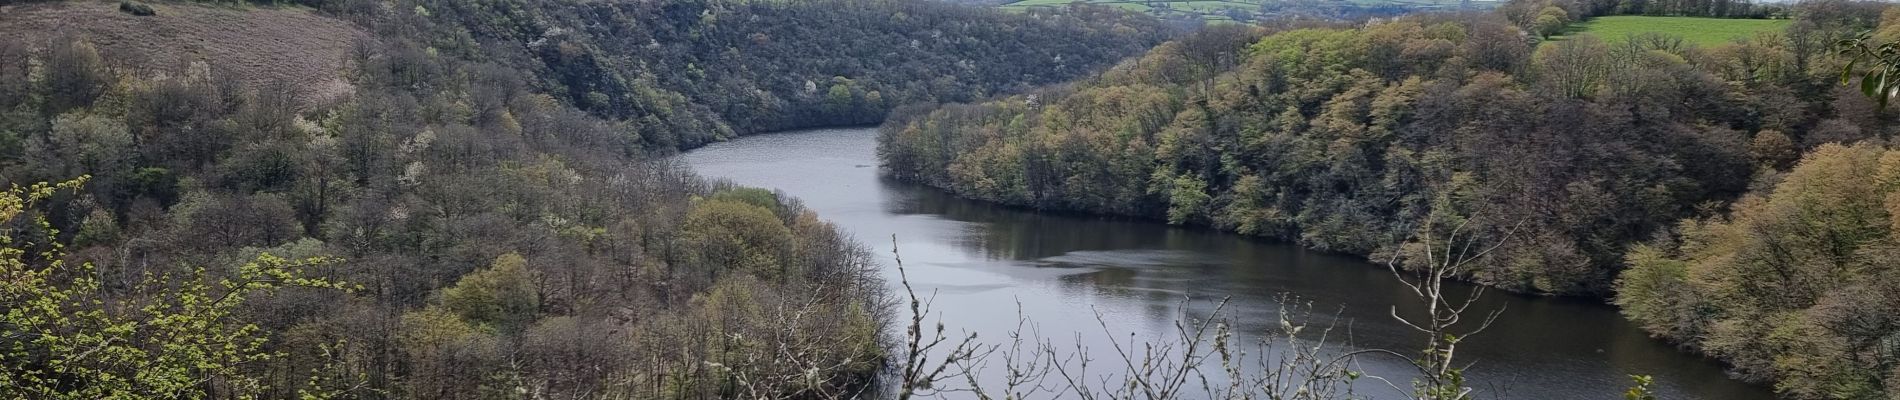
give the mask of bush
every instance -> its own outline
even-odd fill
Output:
[[[119,10],[126,13],[137,16],[152,16],[156,14],[154,9],[148,5],[139,2],[127,1],[120,1]]]

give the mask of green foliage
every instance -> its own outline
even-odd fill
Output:
[[[1571,19],[1566,11],[1560,7],[1552,6],[1548,6],[1540,11],[1534,22],[1538,34],[1547,39],[1554,35],[1560,34],[1569,23]]]
[[[682,227],[683,240],[693,244],[692,258],[708,268],[703,272],[713,277],[728,270],[747,273],[769,280],[782,278],[791,272],[785,262],[792,251],[793,234],[770,209],[738,199],[713,199],[697,201],[688,214]]]
[[[179,178],[168,169],[155,167],[147,167],[135,170],[131,177],[132,190],[135,197],[147,197],[157,201],[164,205],[169,205],[177,201],[179,197]]]
[[[769,190],[758,188],[741,187],[719,191],[708,197],[709,200],[722,201],[733,201],[747,204],[778,213],[783,211],[783,206],[780,202],[778,195]]]
[[[58,191],[77,190],[83,179],[53,185],[39,184],[26,188],[16,187],[0,194],[0,223],[26,222],[48,235],[44,238],[15,236],[16,230],[0,236],[0,303],[0,340],[0,392],[9,397],[57,399],[109,399],[206,397],[212,394],[206,382],[217,381],[217,391],[236,397],[255,397],[267,389],[265,377],[252,374],[246,368],[275,360],[282,355],[264,346],[270,337],[260,326],[235,319],[249,297],[291,286],[345,290],[355,286],[309,275],[311,269],[334,261],[320,258],[293,261],[266,254],[238,267],[230,277],[214,278],[204,269],[144,276],[129,298],[107,291],[92,264],[69,265],[59,243],[45,241],[57,232],[43,216],[28,214]]]
[[[1840,83],[1846,85],[1854,83],[1858,74],[1858,89],[1863,95],[1875,99],[1883,109],[1893,97],[1900,94],[1900,42],[1876,43],[1870,32],[1858,37],[1844,40],[1837,45],[1839,51],[1852,60],[1840,70]],[[1856,65],[1864,68],[1857,69]]]
[[[1865,249],[1883,247],[1885,193],[1869,183],[1867,159],[1781,175],[1803,150],[1877,138],[1895,125],[1874,102],[1828,91],[1833,70],[1846,62],[1816,44],[1865,26],[1857,5],[1803,4],[1797,21],[1692,20],[1763,30],[1789,25],[1789,31],[1702,49],[1661,33],[1608,41],[1584,38],[1541,44],[1533,54],[1518,32],[1555,28],[1557,20],[1609,14],[1606,2],[1517,1],[1499,10],[1501,20],[1408,17],[1351,30],[1290,30],[1254,40],[1228,64],[1192,55],[1193,38],[1167,43],[1090,81],[974,105],[953,105],[898,114],[882,128],[878,153],[893,176],[951,190],[963,196],[1026,206],[1132,215],[1294,240],[1313,248],[1368,254],[1415,253],[1415,244],[1393,246],[1433,223],[1467,226],[1474,241],[1512,239],[1462,272],[1475,280],[1516,290],[1606,295],[1615,289],[1617,303],[1643,327],[1729,361],[1743,377],[1779,380],[1781,391],[1799,399],[1885,396],[1894,353],[1888,305],[1886,268],[1860,266],[1890,256]],[[1627,12],[1745,15],[1768,7],[1734,7],[1726,3],[1651,2],[1626,6]],[[1712,215],[1745,190],[1756,171],[1767,172],[1728,219]],[[1420,386],[1419,396],[1457,396],[1459,384]],[[1732,222],[1771,214],[1778,222],[1737,227]],[[1674,228],[1680,239],[1638,245]],[[1792,200],[1762,203],[1767,191]]]
[[[1622,273],[1617,282],[1618,294],[1614,302],[1621,307],[1623,313],[1644,326],[1646,330],[1672,337],[1695,337],[1707,322],[1706,317],[1697,315],[1706,312],[1709,305],[1699,302],[1689,280],[1688,262],[1672,259],[1660,249],[1651,246],[1637,245],[1631,250],[1628,260],[1629,268]]]
[[[693,298],[690,312],[681,321],[664,321],[696,327],[675,334],[693,335],[699,347],[687,349],[695,360],[705,363],[712,374],[699,377],[682,377],[670,383],[686,387],[729,384],[744,393],[783,393],[790,396],[836,397],[856,384],[851,380],[865,377],[880,370],[884,347],[876,340],[879,328],[862,307],[848,306],[838,309],[788,307],[774,305],[799,304],[808,294],[777,290],[755,279],[743,276],[721,281],[707,293]],[[813,311],[833,316],[826,319],[813,318]],[[817,370],[835,371],[833,375],[812,374]]]
[[[648,161],[647,154],[732,133],[703,102],[768,95],[787,66],[722,54],[741,31],[733,19],[673,15],[684,8],[728,17],[740,3],[697,3],[449,2],[425,0],[384,7],[356,1],[310,1],[316,12],[352,20],[372,36],[356,42],[342,97],[302,84],[255,82],[227,72],[219,56],[179,65],[147,62],[136,52],[100,51],[76,37],[28,46],[10,37],[0,43],[0,182],[30,182],[91,173],[83,193],[49,192],[18,219],[39,218],[44,224],[2,224],[8,237],[32,238],[10,245],[36,278],[1,282],[9,291],[0,309],[27,320],[0,321],[0,363],[14,384],[0,384],[0,398],[563,398],[764,397],[861,388],[881,362],[882,314],[869,261],[850,239],[799,206],[766,191],[711,185],[670,163]],[[1016,86],[1025,75],[984,70],[911,89],[876,83],[921,72],[882,66],[850,73],[851,121],[874,118],[894,101]],[[802,4],[743,6],[744,16],[779,22],[758,25],[781,55],[869,34],[836,33],[855,24],[791,25]],[[1060,53],[1078,68],[1134,50],[1136,32],[1081,34],[1069,24],[984,13],[980,20],[940,20],[946,37],[965,37],[946,23],[994,33],[1027,23],[1124,44]],[[844,118],[772,119],[808,110],[820,116],[824,93],[783,92],[799,104],[767,100],[721,111],[792,124],[836,123]],[[708,328],[693,300],[722,285],[733,306],[757,309],[743,326]],[[714,371],[701,344],[742,334],[748,350]],[[701,80],[672,75],[673,61],[720,63]],[[846,72],[808,64],[785,76],[836,76]],[[70,296],[52,308],[14,307],[38,296]],[[955,43],[919,40],[922,54],[945,54]],[[476,43],[513,41],[518,34],[548,46],[481,46]],[[357,292],[306,288],[343,281],[363,283]],[[881,18],[895,5],[877,3],[854,9]],[[167,15],[209,11],[183,3],[163,7]],[[655,51],[644,47],[655,38],[684,47]],[[807,360],[778,357],[780,348],[815,355]],[[1038,79],[1051,80],[1085,72],[1067,69]],[[348,260],[283,261],[344,254]],[[750,379],[756,392],[731,382]]]
[[[434,397],[452,397],[477,398],[492,382],[490,378],[500,370],[505,361],[499,353],[503,350],[495,335],[465,321],[454,312],[442,307],[433,306],[401,315],[396,341],[405,356],[406,363],[413,369],[408,375],[420,381],[405,386],[408,396],[417,398]]]
[[[1651,390],[1650,386],[1653,382],[1653,378],[1647,375],[1631,375],[1630,378],[1634,381],[1634,385],[1625,392],[1625,400],[1656,400],[1656,397]]]
[[[1428,400],[1469,400],[1473,398],[1471,389],[1465,382],[1462,369],[1453,368],[1445,370],[1438,384],[1430,384],[1420,381],[1414,383],[1416,398]],[[1449,343],[1456,343],[1456,337],[1449,337],[1445,340]]]
[[[806,127],[873,124],[903,104],[966,101],[1083,76],[1162,41],[1170,30],[1154,19],[1101,6],[1010,12],[935,2],[872,0],[778,1],[562,2],[511,0],[473,5],[451,0],[419,0],[411,13],[403,7],[336,7],[337,12],[422,31],[429,49],[451,54],[500,53],[483,59],[505,61],[506,67],[533,71],[531,83],[547,89],[548,94],[596,115],[629,122],[647,148],[689,148],[736,135]],[[530,45],[502,48],[477,46],[489,42],[526,43]],[[427,59],[424,54],[413,54],[389,62]],[[389,80],[409,80],[396,74]]]
[[[1751,96],[1711,76],[1696,53],[1585,39],[1544,44],[1533,54],[1503,20],[1462,20],[1417,16],[1355,29],[1300,29],[1260,36],[1252,32],[1202,32],[1233,39],[1198,37],[1165,44],[1090,81],[976,105],[947,106],[927,113],[900,114],[882,128],[879,153],[891,175],[948,189],[963,196],[1026,206],[1123,214],[1292,240],[1316,249],[1364,254],[1388,253],[1432,214],[1474,216],[1477,235],[1493,239],[1522,224],[1523,233],[1468,272],[1470,278],[1515,290],[1575,294],[1606,294],[1627,246],[1696,211],[1690,204],[1724,201],[1745,188],[1753,168],[1743,130],[1771,123],[1722,96]],[[1626,110],[1666,106],[1668,113],[1637,115]]]
[[[118,240],[119,232],[117,221],[110,212],[102,209],[94,209],[86,215],[72,243],[76,246],[82,247],[94,245],[114,243]]]
[[[1171,224],[1183,224],[1195,221],[1191,218],[1204,214],[1211,198],[1206,192],[1206,183],[1196,177],[1183,175],[1172,179],[1167,188],[1169,195],[1169,206],[1167,214],[1167,221]]]
[[[462,277],[455,285],[442,289],[443,306],[470,323],[489,329],[511,332],[526,328],[538,314],[540,297],[524,258],[517,253],[508,253],[499,257],[487,268],[475,271]]]
[[[71,163],[68,170],[75,173],[97,173],[101,174],[116,173],[129,168],[132,160],[137,155],[133,150],[134,140],[124,124],[110,117],[80,113],[61,114],[53,120],[51,136],[48,141],[49,148],[36,149],[48,156]]]
[[[1890,256],[1900,245],[1893,234],[1900,205],[1900,153],[1872,145],[1843,146],[1828,143],[1810,153],[1776,184],[1739,200],[1727,217],[1684,221],[1678,230],[1679,243],[1638,247],[1630,254],[1630,268],[1619,278],[1617,302],[1629,316],[1652,331],[1706,349],[1731,360],[1751,376],[1778,379],[1778,391],[1795,398],[1873,398],[1892,394],[1896,346],[1889,338],[1900,333],[1900,303],[1887,293],[1899,288],[1900,272]]]
[[[44,114],[51,115],[63,114],[73,109],[91,106],[113,83],[111,74],[102,60],[97,49],[87,42],[74,40],[58,43],[44,59],[44,78],[39,81],[41,92],[45,94]]]

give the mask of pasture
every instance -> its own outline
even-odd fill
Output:
[[[1607,41],[1621,41],[1632,35],[1651,32],[1680,36],[1687,42],[1702,47],[1709,47],[1724,44],[1736,39],[1750,38],[1760,32],[1784,30],[1792,21],[1785,19],[1733,19],[1689,17],[1643,16],[1605,16],[1574,23],[1564,36],[1591,35]]]
[[[1081,2],[1111,6],[1163,17],[1198,17],[1209,21],[1232,20],[1234,16],[1290,7],[1324,7],[1345,5],[1358,6],[1386,6],[1413,9],[1429,9],[1455,7],[1465,4],[1462,0],[1314,0],[1293,2],[1277,0],[1197,0],[1175,1],[1113,0],[1020,0],[1001,5],[1006,9],[1018,9],[1042,6],[1060,6],[1075,2]],[[1493,0],[1472,0],[1470,5],[1481,8],[1489,8],[1499,3]]]

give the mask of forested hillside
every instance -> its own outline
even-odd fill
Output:
[[[1730,361],[1742,376],[1758,379],[1780,378],[1778,389],[1795,398],[1879,398],[1900,393],[1900,342],[1900,243],[1894,234],[1900,211],[1900,154],[1873,141],[1847,146],[1831,143],[1809,152],[1792,172],[1765,179],[1764,186],[1743,197],[1726,215],[1682,221],[1672,236],[1635,247],[1629,254],[1630,269],[1619,278],[1617,302],[1630,317],[1652,331],[1679,340]]]
[[[1153,19],[1101,5],[1017,13],[928,1],[887,0],[590,2],[513,0],[484,2],[421,0],[391,8],[374,1],[344,0],[319,5],[380,28],[384,36],[405,38],[394,58],[411,59],[440,54],[493,61],[501,65],[533,71],[532,85],[595,115],[631,122],[645,144],[654,147],[691,147],[736,135],[804,127],[876,124],[891,108],[908,103],[970,101],[1076,78],[1140,52],[1168,37],[1168,31]]]
[[[1162,36],[1147,20],[1091,8],[1019,15],[913,1],[732,2],[442,1],[300,1],[315,9],[248,4],[30,2],[0,8],[0,180],[12,190],[0,194],[0,398],[634,398],[823,397],[863,388],[884,360],[887,308],[863,250],[791,198],[702,180],[662,159],[647,156],[739,133],[800,126],[873,122],[885,108],[908,101],[969,99],[1078,76]]]
[[[1837,81],[1845,61],[1833,55],[1832,42],[1872,28],[1885,4],[1818,1],[1800,3],[1789,30],[1707,49],[1653,34],[1611,44],[1588,37],[1537,43],[1533,24],[1519,24],[1508,9],[1608,10],[1614,5],[1546,2],[1508,7],[1495,14],[1413,16],[1353,29],[1238,29],[1209,31],[1166,44],[1090,79],[988,102],[903,111],[883,126],[879,152],[889,174],[974,198],[1039,209],[1076,210],[1150,218],[1293,241],[1315,249],[1367,255],[1382,260],[1424,247],[1408,239],[1453,233],[1503,246],[1479,262],[1469,279],[1517,291],[1611,296],[1628,257],[1640,260],[1699,259],[1683,279],[1699,282],[1749,281],[1738,291],[1651,283],[1644,292],[1624,288],[1624,302],[1662,305],[1628,309],[1656,333],[1730,360],[1751,379],[1779,379],[1783,392],[1806,399],[1895,393],[1892,309],[1829,307],[1827,293],[1864,293],[1898,272],[1888,266],[1848,262],[1870,256],[1885,231],[1854,230],[1851,241],[1828,227],[1840,215],[1814,210],[1785,230],[1765,223],[1722,228],[1688,218],[1744,218],[1752,202],[1730,203],[1752,189],[1763,199],[1802,154],[1830,143],[1883,143],[1894,131],[1893,115]],[[1750,252],[1825,251],[1836,263],[1769,261],[1777,268],[1805,271],[1777,281],[1748,266],[1699,267],[1744,262],[1689,244],[1720,239],[1721,231],[1759,242]],[[1685,235],[1683,254],[1626,256],[1632,246],[1678,235]],[[1885,209],[1852,202],[1852,221],[1886,221]],[[1792,249],[1760,236],[1841,245]],[[1818,313],[1845,318],[1865,325],[1828,324]],[[1803,342],[1762,345],[1801,336]]]

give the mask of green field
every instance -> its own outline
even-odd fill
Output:
[[[1006,9],[1018,9],[1041,6],[1060,6],[1075,2],[1081,2],[1105,5],[1166,17],[1198,17],[1209,20],[1230,20],[1229,11],[1234,10],[1253,12],[1261,12],[1265,9],[1283,9],[1299,3],[1280,0],[1202,0],[1180,1],[1110,0],[1022,0],[1002,5]],[[1458,6],[1463,4],[1462,0],[1319,0],[1306,2],[1311,5],[1347,4],[1369,6],[1397,6],[1421,9],[1432,9]],[[1471,5],[1488,9],[1498,3],[1494,0],[1473,0]]]
[[[1609,41],[1620,41],[1631,35],[1652,32],[1682,36],[1687,42],[1704,47],[1719,45],[1740,38],[1747,38],[1764,31],[1778,31],[1786,28],[1792,21],[1784,19],[1730,19],[1686,17],[1637,16],[1606,16],[1592,19],[1573,24],[1565,36],[1590,35]]]
[[[1231,19],[1223,14],[1229,9],[1253,10],[1259,8],[1259,0],[1215,1],[1138,1],[1116,0],[1084,0],[1084,2],[1112,6],[1138,12],[1160,15],[1173,15],[1194,14],[1206,19],[1215,20]],[[1076,0],[1025,0],[1003,5],[1005,9],[1043,6],[1060,6],[1068,4]]]

